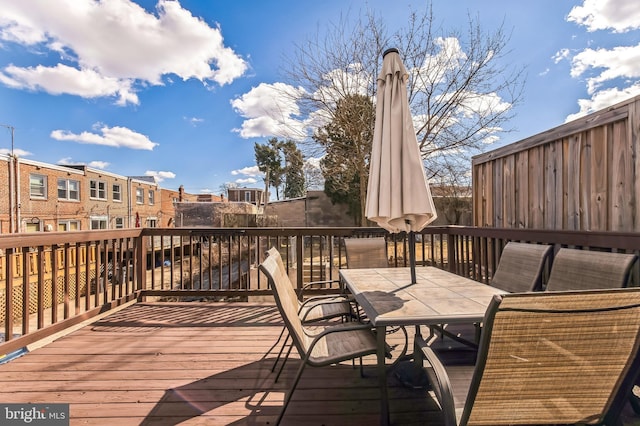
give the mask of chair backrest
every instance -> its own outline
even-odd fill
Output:
[[[632,254],[606,252],[561,248],[554,257],[552,266],[546,290],[550,291],[619,288],[627,286],[631,268],[636,259],[636,255]]]
[[[509,292],[523,292],[540,290],[542,286],[542,274],[545,266],[549,258],[552,249],[552,245],[545,245],[515,242],[508,242],[504,248],[501,255],[498,266],[491,281],[491,285]]]
[[[460,424],[563,424],[607,422],[620,413],[640,367],[640,288],[629,289],[571,292],[542,292],[510,294],[495,297],[487,311],[475,369]]]
[[[385,237],[375,237],[373,238],[344,238],[346,252],[347,266],[349,269],[372,268],[385,268],[389,267],[387,251]]]
[[[259,268],[267,277],[270,286],[273,292],[276,303],[291,337],[297,349],[301,355],[306,353],[303,325],[298,314],[299,305],[297,300],[297,296],[294,290],[279,252],[275,247],[267,251],[268,257],[260,264]]]

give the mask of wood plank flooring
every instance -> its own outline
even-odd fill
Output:
[[[54,341],[0,367],[0,403],[70,403],[71,425],[273,425],[299,364],[297,357],[288,362],[280,380],[276,383],[271,368],[278,350],[265,355],[274,344],[283,326],[275,305],[262,303],[191,303],[137,303]],[[349,363],[331,367],[306,369],[282,424],[297,425],[379,425],[379,395],[374,356],[365,359],[365,378]],[[442,421],[436,404],[428,392],[411,390],[402,386],[390,375],[390,406],[392,423],[403,425],[441,425]]]

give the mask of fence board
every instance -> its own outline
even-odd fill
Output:
[[[637,208],[640,197],[640,154],[638,145],[640,136],[640,95],[629,100],[534,136],[473,158],[474,178],[473,196],[492,202],[475,203],[474,225],[512,228],[553,229],[607,231],[640,231],[640,213]]]

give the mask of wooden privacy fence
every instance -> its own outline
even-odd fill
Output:
[[[474,157],[472,162],[473,174],[474,225],[507,228],[551,229],[635,232],[640,231],[640,216],[638,208],[640,197],[640,157],[639,153],[640,117],[640,96],[629,100],[510,145]]]

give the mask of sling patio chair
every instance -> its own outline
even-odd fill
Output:
[[[347,320],[357,317],[351,301],[348,297],[328,295],[315,296],[304,299],[304,290],[317,285],[323,285],[332,282],[328,281],[319,281],[307,283],[297,295],[288,276],[287,272],[279,252],[274,248],[268,251],[268,256],[274,260],[279,268],[279,272],[289,280],[289,285],[286,290],[286,294],[293,304],[297,305],[298,315],[302,323],[307,324],[339,318]],[[283,343],[271,369],[272,373],[274,371],[288,342],[289,336],[288,334]],[[274,345],[269,350],[267,354],[276,347],[288,329],[284,326]],[[285,359],[279,371],[284,367]]]
[[[595,251],[561,248],[554,257],[550,275],[546,287],[546,291],[580,290],[614,288],[621,288],[626,286],[629,280],[631,268],[636,260],[636,255],[632,254]]]
[[[268,250],[268,256],[261,264],[259,268],[267,277],[273,292],[275,300],[289,334],[302,360],[290,390],[287,394],[276,423],[280,423],[306,366],[322,367],[358,358],[376,353],[376,339],[373,329],[370,325],[353,322],[340,323],[317,326],[312,331],[306,329],[299,315],[299,308],[292,295],[292,287],[276,248]],[[360,365],[362,373],[362,361]]]
[[[386,242],[384,237],[375,237],[371,238],[344,238],[347,266],[350,269],[375,268],[385,268],[389,267]]]
[[[433,386],[436,397],[442,409],[446,425],[601,424],[614,425],[623,409],[626,399],[640,370],[640,288],[623,289],[524,293],[495,296],[486,312],[476,366],[447,365],[447,360],[433,352],[424,340],[416,340],[416,349],[423,357],[422,364]]]
[[[538,291],[542,289],[542,281],[543,273],[549,261],[553,246],[549,245],[510,241],[503,248],[498,265],[491,280],[491,285],[511,293]],[[480,338],[481,324],[457,324],[455,325],[447,325],[442,329],[435,328],[440,334],[440,341],[433,340],[431,345],[435,348],[461,351],[462,356],[465,350],[475,351]],[[474,354],[470,352],[465,356],[460,359],[474,360]],[[448,337],[454,341],[450,341],[444,337]]]

